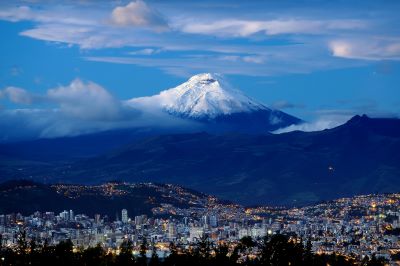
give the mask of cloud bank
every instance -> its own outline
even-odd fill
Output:
[[[0,91],[0,99],[7,100],[27,107],[12,109],[0,109],[0,141],[14,141],[27,139],[59,137],[64,136],[72,136],[114,129],[146,127],[164,128],[180,126],[192,127],[196,124],[171,116],[152,106],[139,106],[119,100],[100,85],[90,81],[83,81],[75,78],[70,84],[50,89],[43,95],[34,95],[21,88],[8,87]],[[45,106],[40,108],[32,107],[39,103]]]
[[[288,127],[276,130],[276,131],[272,132],[276,134],[291,132],[294,131],[302,131],[306,132],[321,131],[321,130],[333,128],[343,124],[348,121],[351,117],[352,116],[344,115],[330,115],[325,116],[322,116],[313,121],[300,124],[296,125],[292,125]]]

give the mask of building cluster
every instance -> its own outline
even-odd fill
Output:
[[[157,246],[161,256],[168,254],[168,248],[170,241],[182,247],[188,247],[205,236],[212,242],[216,243],[223,242],[234,245],[244,237],[249,236],[256,240],[260,240],[265,236],[281,233],[290,235],[298,241],[311,241],[314,253],[337,253],[361,258],[366,255],[370,256],[374,255],[383,257],[394,264],[395,254],[400,254],[400,194],[388,194],[386,195],[369,195],[341,199],[321,204],[299,208],[260,207],[246,208],[232,204],[227,204],[211,201],[205,207],[192,207],[185,209],[177,208],[170,204],[163,204],[159,207],[153,208],[153,216],[142,215],[130,216],[126,209],[118,210],[120,219],[116,219],[97,214],[92,217],[82,214],[75,214],[73,210],[65,210],[59,213],[49,212],[36,212],[28,216],[24,216],[20,214],[6,214],[0,215],[0,233],[2,237],[3,245],[13,247],[17,242],[17,235],[21,230],[25,230],[29,239],[47,240],[49,244],[56,244],[65,239],[71,239],[75,247],[86,247],[100,244],[106,248],[117,251],[122,242],[130,238],[137,250],[145,237],[148,243]]]

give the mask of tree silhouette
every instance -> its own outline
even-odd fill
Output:
[[[135,265],[135,261],[132,251],[133,253],[133,244],[131,240],[130,239],[122,242],[120,248],[120,252],[116,260],[118,265],[128,266]]]
[[[160,264],[159,258],[157,254],[157,247],[153,244],[152,250],[152,254],[149,264],[149,266],[159,266]]]
[[[370,258],[366,256],[362,261],[357,261],[352,257],[335,254],[327,255],[317,255],[312,253],[311,241],[308,239],[305,246],[295,236],[273,235],[262,240],[259,245],[248,236],[235,245],[221,243],[214,247],[207,237],[203,238],[188,249],[178,248],[175,243],[170,243],[170,255],[162,262],[157,255],[157,248],[152,244],[152,256],[149,262],[149,266],[235,266],[239,265],[250,266],[324,266],[328,265],[335,266],[381,266],[385,265],[384,259],[374,256]],[[55,246],[49,245],[47,240],[42,244],[34,239],[27,243],[25,231],[20,231],[17,237],[17,244],[15,249],[0,246],[1,259],[0,266],[20,266],[24,265],[39,266],[61,266],[65,265],[82,266],[132,266],[136,265],[147,266],[146,252],[148,248],[145,238],[140,246],[140,253],[136,263],[133,254],[133,242],[126,239],[121,245],[119,254],[107,253],[101,245],[73,251],[73,245],[71,240],[62,241]]]
[[[140,249],[138,261],[138,265],[143,266],[147,266],[147,259],[146,254],[148,247],[146,238],[144,237],[140,246]]]

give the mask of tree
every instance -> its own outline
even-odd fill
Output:
[[[89,247],[85,250],[81,252],[82,254],[82,259],[83,263],[87,266],[92,266],[107,265],[107,260],[105,256],[106,255],[104,250],[99,243],[96,247]]]
[[[200,259],[203,259],[207,261],[209,259],[210,255],[211,248],[211,244],[207,236],[202,236],[198,244],[198,253],[200,257]]]
[[[55,254],[55,250],[54,246],[50,246],[47,239],[45,239],[40,251],[40,255],[41,265],[54,265],[56,262]]]
[[[220,244],[214,249],[215,253],[215,265],[219,265],[223,266],[228,265],[230,264],[230,260],[228,256],[229,249],[227,245],[225,244]]]
[[[373,254],[372,258],[367,262],[366,266],[383,266],[385,265],[385,261],[384,259],[380,257],[381,258],[376,258],[375,254]]]
[[[147,266],[147,259],[146,255],[147,249],[147,241],[145,237],[144,237],[140,246],[140,250],[139,254],[138,263],[140,266]]]
[[[135,260],[133,254],[132,255],[133,249],[133,244],[131,240],[124,240],[120,247],[120,252],[117,258],[117,265],[122,265],[126,266],[135,265]]]
[[[19,232],[17,238],[17,247],[18,253],[22,256],[26,255],[28,246],[28,243],[26,237],[26,232],[27,231],[23,230]]]
[[[73,250],[73,244],[71,240],[67,238],[67,240],[59,242],[60,243],[55,246],[55,254],[58,265],[75,265],[75,260]]]
[[[264,238],[264,242],[261,251],[260,261],[262,265],[272,265],[276,266],[287,265],[302,265],[303,261],[303,255],[304,251],[303,247],[301,243],[296,243],[292,241],[286,236],[278,234],[271,237],[271,238],[268,242],[268,238]]]
[[[150,258],[149,266],[159,266],[160,264],[159,258],[157,254],[157,248],[153,243],[152,253],[151,260]]]
[[[30,259],[30,265],[37,265],[37,266],[41,265],[41,260],[40,253],[41,247],[34,237],[32,238],[29,243],[29,247],[30,253],[29,257]]]
[[[173,242],[170,242],[169,249],[170,253],[168,257],[165,259],[164,264],[165,265],[167,266],[178,265],[178,261],[179,257],[177,247]]]
[[[304,252],[304,261],[305,265],[312,265],[313,261],[312,247],[312,243],[310,237],[307,241],[306,246]]]
[[[20,230],[17,236],[17,256],[18,254],[17,264],[20,263],[20,265],[26,265],[28,262],[27,252],[28,250],[28,243],[26,237],[26,231],[24,230]]]

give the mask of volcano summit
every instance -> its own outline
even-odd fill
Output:
[[[128,104],[135,106],[157,106],[164,112],[180,118],[192,120],[205,124],[208,129],[220,131],[240,131],[255,132],[259,133],[271,131],[291,125],[300,123],[303,121],[281,111],[269,108],[263,104],[247,96],[240,91],[232,88],[219,74],[204,73],[193,76],[186,82],[176,87],[163,91],[156,95],[148,97],[135,98],[128,101]]]

